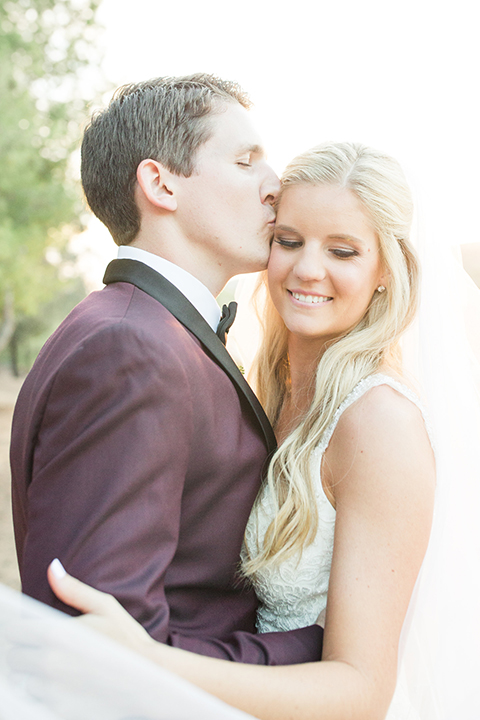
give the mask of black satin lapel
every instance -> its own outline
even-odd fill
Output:
[[[276,448],[276,439],[269,421],[257,398],[221,341],[199,312],[175,286],[153,269],[141,262],[128,259],[117,259],[110,262],[106,269],[103,282],[109,284],[116,282],[127,282],[139,288],[161,303],[172,315],[198,338],[210,354],[229,376],[241,393],[245,396],[252,408],[263,430],[269,452],[273,452]]]

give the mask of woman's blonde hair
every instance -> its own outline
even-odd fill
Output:
[[[367,311],[358,324],[345,335],[330,344],[319,359],[312,403],[303,420],[277,450],[270,464],[266,481],[276,504],[275,516],[258,548],[246,548],[250,557],[244,561],[244,573],[251,577],[260,569],[295,553],[314,540],[318,521],[314,488],[309,459],[339,406],[360,380],[377,371],[387,356],[399,359],[398,340],[415,316],[418,299],[419,269],[416,254],[409,240],[413,211],[411,193],[399,164],[389,156],[363,145],[350,143],[326,143],[296,157],[285,169],[280,196],[290,187],[301,185],[347,187],[360,200],[373,222],[378,238],[381,262],[388,278],[388,289],[382,293],[375,291]],[[286,327],[268,296],[262,321],[264,336],[255,362],[255,383],[258,396],[275,427],[290,382]]]

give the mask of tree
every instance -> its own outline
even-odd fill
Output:
[[[72,261],[68,257],[68,242],[73,233],[80,230],[83,206],[75,176],[73,151],[78,145],[81,124],[89,113],[87,107],[99,94],[100,31],[95,21],[98,0],[16,0],[0,4],[0,118],[0,168],[0,303],[0,351],[12,341],[18,328],[38,327],[42,312],[59,293],[68,294],[73,279],[65,277],[64,264]]]

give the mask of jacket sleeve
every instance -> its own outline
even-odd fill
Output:
[[[183,635],[170,630],[170,613],[164,587],[165,576],[177,548],[183,487],[191,439],[193,411],[188,379],[170,347],[163,347],[163,358],[151,356],[159,350],[137,334],[125,342],[125,328],[110,327],[86,341],[61,367],[55,376],[36,436],[32,464],[32,479],[28,492],[28,532],[20,560],[23,592],[69,613],[73,613],[52,594],[46,579],[46,568],[54,557],[59,557],[70,573],[93,586],[110,593],[158,640],[202,654],[243,662],[265,664],[286,664],[320,659],[322,633],[317,626],[289,633],[262,635],[240,631],[223,640]]]
[[[320,661],[322,656],[323,636],[323,628],[316,625],[295,630],[260,634],[244,632],[236,632],[224,640],[199,638],[171,633],[168,640],[169,644],[195,653],[242,663],[264,665],[287,665]]]

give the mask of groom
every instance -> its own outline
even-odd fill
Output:
[[[11,452],[15,532],[23,592],[67,611],[47,587],[46,566],[58,556],[69,572],[93,586],[113,594],[155,639],[199,653],[248,663],[281,664],[320,660],[321,630],[316,626],[288,633],[254,635],[256,597],[238,578],[238,563],[245,525],[276,438],[262,409],[215,332],[221,316],[214,298],[233,275],[262,269],[266,266],[274,220],[273,204],[279,181],[266,162],[261,143],[248,118],[249,102],[238,86],[204,74],[181,78],[163,78],[121,88],[107,109],[93,117],[82,144],[82,182],[91,209],[106,224],[119,248],[118,258],[107,267],[104,290],[90,295],[74,309],[44,346],[20,393],[14,417]]]

